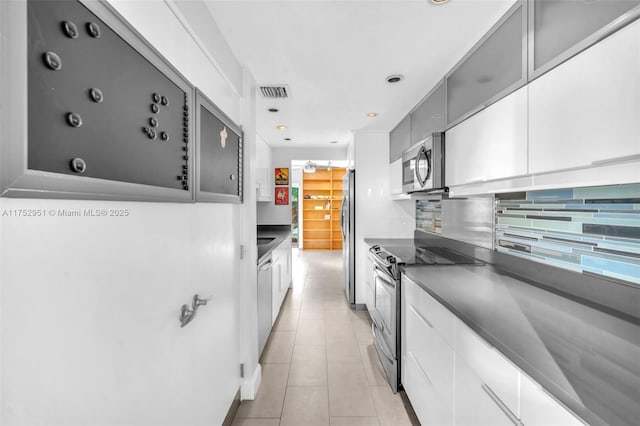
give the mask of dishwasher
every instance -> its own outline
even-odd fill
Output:
[[[258,342],[259,356],[261,355],[271,330],[272,324],[272,257],[271,253],[258,264],[257,297],[257,310],[258,332]]]

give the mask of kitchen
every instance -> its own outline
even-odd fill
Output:
[[[637,253],[634,219],[615,217],[626,212],[597,212],[611,217],[585,222],[569,200],[582,200],[583,206],[608,198],[606,210],[637,209],[639,170],[637,15],[634,2],[584,2],[619,5],[622,11],[595,14],[611,18],[589,24],[593,33],[582,33],[547,56],[538,70],[526,60],[518,80],[495,96],[446,104],[459,110],[446,111],[445,138],[445,181],[450,194],[440,200],[402,194],[400,154],[412,145],[412,117],[423,112],[419,107],[436,86],[460,62],[458,77],[482,65],[463,58],[506,13],[514,17],[516,1],[473,3],[453,0],[442,5],[402,2],[418,19],[420,4],[431,14],[441,7],[485,17],[450,36],[456,54],[437,58],[430,80],[411,74],[393,86],[384,79],[403,70],[390,69],[383,54],[363,79],[375,79],[381,99],[396,99],[393,111],[363,95],[362,114],[348,129],[358,129],[348,138],[319,131],[323,145],[293,148],[283,144],[312,138],[297,131],[293,120],[284,134],[255,89],[257,76],[236,58],[244,45],[230,47],[234,13],[253,23],[282,11],[269,2],[252,3],[253,13],[234,8],[230,2],[108,2],[109,7],[94,6],[97,13],[123,16],[112,25],[133,39],[142,38],[176,69],[175,76],[199,88],[231,122],[243,125],[243,202],[185,202],[180,194],[170,202],[149,201],[131,191],[128,198],[73,196],[51,199],[28,192],[42,190],[63,192],[65,179],[50,187],[37,177],[19,182],[21,193],[2,197],[1,285],[2,323],[2,424],[222,424],[237,397],[251,400],[260,389],[256,293],[258,246],[256,225],[281,225],[287,207],[261,201],[254,209],[261,168],[290,167],[291,160],[351,160],[362,192],[356,189],[356,303],[364,303],[368,239],[412,239],[419,228],[433,233],[440,222],[442,234],[462,243],[452,249],[492,265],[505,258],[525,273],[532,254],[550,264],[573,264],[580,274],[554,268],[553,291],[572,294],[583,303],[564,305],[554,298],[547,304],[530,303],[533,310],[549,305],[561,312],[600,306],[598,312],[621,313],[594,323],[604,327],[597,336],[630,336],[625,354],[632,359],[638,348],[638,303],[634,254],[619,262],[620,252]],[[2,39],[2,191],[15,182],[6,181],[17,172],[7,158],[15,158],[13,142],[26,140],[26,51],[16,39],[26,38],[26,14],[18,2],[2,2],[0,12]],[[556,402],[589,424],[626,424],[582,409],[557,395],[532,369],[503,353],[512,364],[516,383],[542,385]],[[599,244],[592,239],[613,240],[603,261],[568,248],[551,248],[545,243],[573,230],[567,224],[583,223],[585,247]],[[521,206],[546,200],[568,211],[555,213],[554,232],[540,235],[525,226],[536,213]],[[477,278],[487,293],[522,287],[513,300],[528,300],[530,288],[491,275],[499,289]],[[443,315],[464,314],[442,290],[418,285],[411,291],[422,291],[447,308]],[[509,194],[495,199],[495,215],[478,226],[465,220],[476,217],[477,208],[494,207],[493,194]],[[114,211],[106,217],[47,215],[59,211]],[[503,401],[516,417],[525,415],[520,394]],[[629,396],[637,395],[637,364],[627,367]],[[199,313],[183,328],[179,321],[182,306]],[[264,166],[264,156],[257,156],[262,137],[269,145],[271,160]],[[301,20],[306,8],[321,8],[315,1],[292,9]],[[374,8],[395,17],[388,2],[373,2]],[[416,266],[406,267],[410,280],[422,281]],[[291,101],[300,97],[302,86],[291,84]],[[470,341],[490,336],[471,327]],[[390,37],[379,49],[393,53],[394,39]],[[489,271],[494,266],[460,266],[450,267]],[[336,2],[348,12],[359,2]],[[321,46],[308,46],[319,50],[318,60],[329,60]],[[525,59],[528,46],[523,37],[519,52]],[[352,58],[336,56],[346,66],[354,66]],[[270,83],[282,77],[268,75],[258,83]],[[23,211],[42,213],[41,217],[20,217]],[[488,383],[495,396],[502,397],[500,388]],[[589,260],[576,267],[575,254]],[[519,19],[504,19],[509,30]],[[543,277],[548,267],[532,266]],[[472,241],[473,251],[465,251],[465,241]],[[620,414],[637,419],[622,406]],[[206,302],[192,304],[194,294]],[[62,71],[71,69],[63,56]],[[325,78],[310,72],[308,79]],[[293,25],[301,35],[305,26]],[[125,187],[111,190],[121,195]]]

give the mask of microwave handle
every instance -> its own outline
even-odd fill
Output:
[[[415,158],[415,172],[417,179],[418,184],[419,183],[420,187],[424,187],[429,177],[430,171],[430,164],[429,157],[427,153],[426,148],[422,146],[417,154]],[[424,177],[421,176],[419,164],[422,156],[424,156],[425,160],[427,163],[428,170],[427,171],[427,175]]]

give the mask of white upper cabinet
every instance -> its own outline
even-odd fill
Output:
[[[271,148],[258,136],[256,139],[256,181],[257,201],[273,201],[273,175],[270,173],[271,169]]]
[[[535,80],[529,84],[529,172],[538,173],[627,161],[640,154],[640,21],[636,21]]]
[[[445,144],[445,185],[453,186],[518,176],[527,174],[527,86],[516,91],[454,127],[446,133]]]

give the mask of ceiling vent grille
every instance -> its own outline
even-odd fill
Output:
[[[289,97],[289,90],[287,86],[283,85],[264,85],[260,87],[260,92],[263,98],[269,98],[274,99],[272,98],[280,99]]]

